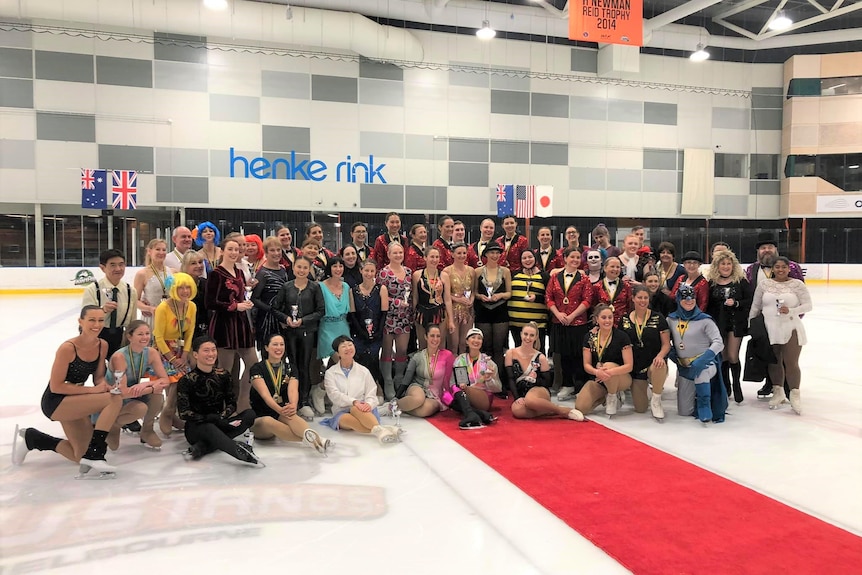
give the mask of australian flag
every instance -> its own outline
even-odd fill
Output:
[[[106,170],[94,170],[81,168],[81,207],[91,209],[107,209],[107,174]]]
[[[496,193],[497,209],[497,215],[500,218],[513,214],[514,206],[514,185],[498,185]]]

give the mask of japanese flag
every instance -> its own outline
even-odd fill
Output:
[[[553,186],[543,185],[536,185],[536,208],[535,213],[536,217],[549,217],[553,216],[554,207],[553,202]]]

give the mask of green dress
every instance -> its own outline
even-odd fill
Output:
[[[325,313],[319,322],[317,357],[321,359],[330,357],[333,353],[332,342],[340,335],[351,336],[347,318],[349,310],[350,286],[342,281],[342,294],[340,298],[336,297],[323,282],[319,282],[325,305]]]

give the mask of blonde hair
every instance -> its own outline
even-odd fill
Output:
[[[194,299],[197,293],[197,286],[195,280],[188,274],[181,272],[173,274],[173,281],[169,292],[170,298],[179,301],[181,299],[178,293],[178,288],[183,287],[190,287],[191,291],[190,300]]]
[[[155,248],[159,244],[164,244],[167,248],[167,244],[166,240],[159,238],[154,238],[148,242],[146,247],[145,266],[150,266],[152,263],[152,259],[150,255],[150,250]]]
[[[181,270],[185,273],[190,264],[191,266],[192,260],[201,262],[205,259],[203,255],[196,251],[192,250],[188,250],[184,255],[181,262]]]
[[[729,259],[732,263],[733,268],[730,278],[732,282],[739,282],[745,277],[741,266],[737,258],[733,252],[729,250],[722,250],[714,253],[707,275],[708,281],[716,281],[720,278],[719,265],[722,261]]]
[[[281,243],[278,237],[274,236],[270,236],[263,240],[262,246],[265,254],[270,247],[278,247],[279,249],[283,249]]]

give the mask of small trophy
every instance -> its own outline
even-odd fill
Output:
[[[245,288],[245,301],[251,301],[253,289],[253,287],[246,285]]]
[[[112,288],[103,288],[102,291],[105,297],[107,303],[108,302],[112,302],[113,300],[113,293]]]
[[[469,300],[471,296],[471,290],[465,290],[463,296],[464,298]]]
[[[486,286],[487,297],[490,299],[492,296],[494,292],[494,290],[493,286]]]
[[[526,289],[527,293],[525,294],[523,299],[525,300],[529,300],[530,296],[530,292],[532,285],[532,281],[527,281],[526,284]]]
[[[784,305],[785,301],[784,299],[777,299],[776,302],[776,312],[779,317],[781,314],[781,307]]]
[[[724,295],[725,299],[730,299],[731,294],[731,290],[732,291],[730,287],[725,287],[724,289],[723,287]]]
[[[409,287],[405,289],[404,296],[404,304],[405,306],[409,305],[411,292],[410,288]]]
[[[291,317],[292,321],[296,322],[298,317],[298,305],[291,305]]]
[[[125,374],[125,370],[115,370],[112,372],[113,376],[113,385],[110,390],[110,393],[116,395],[121,394],[120,383]]]
[[[369,338],[373,337],[373,329],[374,331],[373,320],[370,318],[366,318],[364,321],[365,325]]]

